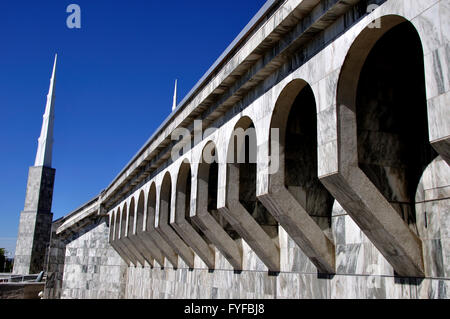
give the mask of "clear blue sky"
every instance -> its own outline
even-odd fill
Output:
[[[0,170],[0,246],[14,251],[20,212],[24,205],[28,168],[33,165],[42,122],[54,54],[58,53],[55,113],[55,139],[53,151],[53,167],[57,169],[53,200],[54,219],[65,215],[96,195],[107,186],[171,112],[174,79],[178,78],[178,101],[183,98],[262,6],[266,0],[230,0],[226,1],[206,0],[173,0],[169,1],[143,0],[75,0],[67,1],[57,0],[29,1],[1,0],[0,5]],[[76,2],[81,8],[81,29],[69,29],[66,25],[66,6]]]

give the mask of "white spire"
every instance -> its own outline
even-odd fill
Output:
[[[34,166],[42,166],[51,167],[52,161],[53,132],[54,122],[54,112],[55,90],[55,77],[56,73],[57,53],[55,56],[53,70],[50,82],[49,92],[47,96],[47,100],[46,105],[45,112],[43,116],[43,121],[42,125],[41,134],[38,140],[38,147]]]
[[[172,111],[174,111],[176,109],[177,105],[177,80],[176,78],[175,83],[174,93],[173,100]]]

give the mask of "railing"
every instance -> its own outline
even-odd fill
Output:
[[[4,274],[0,274],[0,283],[22,282],[35,282],[39,275],[40,274],[21,275]]]

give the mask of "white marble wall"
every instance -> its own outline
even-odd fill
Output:
[[[127,267],[124,262],[113,248],[108,244],[109,228],[104,220],[82,230],[79,234],[75,234],[66,246],[66,251],[61,299],[100,299],[105,298],[110,299],[123,298],[126,276]]]
[[[450,167],[438,156],[425,171],[417,191],[417,229],[422,240],[426,276],[422,279],[397,277],[392,267],[336,200],[333,211],[332,224],[332,235],[336,248],[336,274],[320,279],[315,267],[280,226],[279,238],[281,271],[277,276],[269,276],[266,267],[251,249],[244,243],[244,270],[239,274],[234,273],[229,266],[225,271],[222,266],[229,263],[216,251],[216,270],[209,272],[206,268],[190,270],[183,268],[177,270],[167,269],[129,268],[126,297],[131,298],[292,298],[449,298],[449,262],[450,248],[448,237],[450,202]],[[366,17],[302,66],[278,80],[283,72],[283,68],[263,83],[265,93],[241,111],[228,113],[220,121],[221,131],[209,137],[218,145],[226,145],[232,129],[241,116],[250,116],[255,124],[259,145],[263,145],[267,136],[265,132],[270,123],[274,102],[284,87],[295,78],[305,79],[313,88],[318,106],[318,129],[319,175],[327,175],[338,170],[337,146],[336,91],[340,70],[349,48],[362,29],[375,18],[391,14],[403,16],[413,23],[421,37],[424,48],[427,88],[430,140],[448,136],[449,114],[447,104],[449,78],[447,65],[448,61],[448,34],[449,1],[431,0],[427,1],[391,0],[386,2],[371,15]],[[267,165],[263,164],[268,151],[265,147],[260,147],[258,155],[262,162],[258,167],[258,195],[267,191]],[[225,169],[219,169],[219,207],[225,203]],[[335,37],[340,28],[344,28],[344,19],[340,19],[332,27],[325,31],[325,38]],[[161,172],[161,177],[167,169],[176,177],[178,164],[176,163]],[[198,156],[195,149],[185,156],[195,161]],[[223,148],[219,153],[219,159],[225,157]],[[201,150],[207,139],[196,147]]]
[[[190,271],[180,258],[175,271],[167,261],[163,269],[156,263],[156,267],[130,267],[124,272],[108,243],[108,230],[101,225],[76,239],[67,246],[64,276],[63,297],[82,298],[106,297],[145,298],[449,298],[449,278],[450,166],[439,156],[425,169],[416,195],[417,229],[422,242],[425,267],[425,278],[399,278],[389,263],[336,200],[333,210],[330,239],[335,243],[336,275],[319,276],[315,267],[285,231],[280,227],[277,243],[280,248],[280,274],[269,274],[267,267],[243,240],[243,271],[236,274],[226,259],[216,250],[215,269],[210,272],[199,257],[195,255],[195,267]],[[159,195],[163,177],[168,171],[175,186],[181,161],[186,157],[193,166],[193,176],[196,177],[196,164],[206,143],[212,141],[218,146],[219,170],[218,207],[224,207],[226,195],[226,168],[225,161],[228,142],[236,123],[244,116],[249,116],[255,125],[258,145],[258,166],[257,195],[268,193],[268,133],[275,103],[282,90],[294,79],[302,79],[311,85],[316,99],[318,123],[318,172],[320,177],[335,173],[339,170],[338,141],[338,120],[336,102],[336,94],[340,72],[350,48],[363,29],[376,18],[389,15],[403,16],[415,25],[423,44],[427,89],[430,142],[450,136],[448,97],[450,85],[448,65],[450,31],[448,24],[450,0],[388,0],[370,15],[356,22],[349,28],[345,19],[341,18],[324,32],[321,51],[308,57],[308,61],[302,65],[295,57],[277,70],[240,102],[215,123],[220,129],[203,140],[174,163],[167,162],[135,189],[119,206],[128,205],[134,196],[136,201],[142,190],[146,195],[154,182]],[[192,186],[192,210],[195,210],[196,182]],[[171,216],[173,221],[175,205],[172,201]],[[323,41],[334,40],[325,47]],[[93,259],[103,257],[106,263]],[[176,123],[172,123],[167,130],[173,129]],[[172,188],[172,198],[177,194]],[[159,212],[157,203],[156,218]]]

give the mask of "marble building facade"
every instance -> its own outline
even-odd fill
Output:
[[[449,106],[450,74],[450,0],[381,0],[377,1],[337,0],[286,0],[267,2],[245,29],[110,184],[99,195],[68,215],[53,222],[47,260],[46,298],[448,298],[450,278],[450,110]],[[183,127],[195,136],[189,146],[180,150],[172,133]],[[249,132],[245,139],[234,138],[238,130]],[[215,161],[207,162],[204,155],[212,155]],[[270,170],[275,161],[280,165],[276,171]],[[241,163],[228,159],[243,156]],[[170,156],[176,147],[179,158]]]

